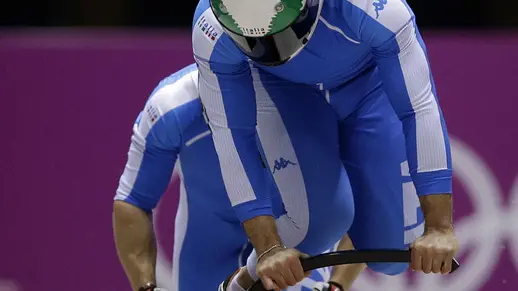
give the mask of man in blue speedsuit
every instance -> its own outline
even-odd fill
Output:
[[[246,264],[246,259],[251,251],[247,237],[229,201],[219,167],[218,158],[203,114],[198,92],[198,73],[195,65],[191,65],[166,78],[154,90],[134,125],[128,159],[115,196],[113,219],[115,240],[119,257],[134,290],[148,291],[156,288],[155,271],[156,249],[154,240],[151,212],[156,206],[169,183],[175,165],[181,181],[179,203],[176,217],[172,283],[168,291],[215,290],[220,282],[241,265]],[[349,180],[339,159],[337,130],[338,124],[331,108],[324,99],[309,95],[299,96],[297,109],[291,108],[291,96],[279,95],[262,101],[270,103],[269,110],[258,116],[259,142],[264,151],[261,155],[264,160],[268,187],[278,228],[284,241],[295,243],[309,236],[305,246],[311,249],[317,248],[331,236],[336,242],[349,226],[353,205]],[[398,214],[381,226],[371,220],[361,220],[362,231],[356,234],[359,244],[355,247],[364,248],[373,240],[380,246],[406,245],[422,233],[422,215],[415,218],[415,223],[405,223]],[[320,282],[315,288],[328,287],[332,290],[347,290],[364,266],[358,265],[337,267],[331,274],[332,284]],[[408,218],[418,213],[419,204],[407,173],[401,172],[399,180],[399,188],[404,187]],[[357,203],[354,207],[358,216],[376,216],[381,205]],[[303,284],[305,290],[311,289],[314,281],[326,280],[330,277],[315,271]],[[346,235],[339,244],[339,249],[353,249],[351,242]],[[318,124],[304,117],[314,113],[324,116]],[[382,206],[401,211],[397,200]],[[386,264],[385,269],[398,270],[403,269],[400,264]],[[359,164],[367,166],[371,161],[364,158]]]
[[[308,235],[297,244],[281,240],[282,234],[276,229],[269,194],[266,190],[255,140],[257,116],[268,111],[270,104],[263,98],[284,95],[292,97],[292,108],[299,106],[299,97],[310,95],[328,100],[340,120],[340,148],[343,162],[351,179],[355,202],[380,205],[378,216],[357,216],[349,231],[354,244],[359,240],[354,235],[362,230],[355,223],[366,220],[377,221],[381,226],[394,217],[394,209],[381,207],[388,201],[402,201],[399,177],[402,166],[409,172],[418,194],[426,222],[425,233],[412,246],[412,269],[429,273],[448,273],[451,269],[451,259],[459,247],[453,231],[451,198],[452,184],[451,157],[447,131],[438,102],[424,44],[416,25],[413,13],[404,0],[200,0],[196,10],[193,23],[193,51],[200,75],[199,84],[200,96],[211,130],[228,196],[255,249],[247,263],[247,270],[241,270],[221,287],[232,291],[243,290],[259,277],[267,289],[280,290],[303,279],[302,267],[298,259],[303,253],[314,254],[328,246],[324,240],[310,248],[305,242],[314,240]],[[371,264],[369,268],[389,274],[398,273],[381,265]],[[324,117],[315,113],[304,117],[318,123]],[[406,149],[408,164],[401,161],[400,149]],[[371,164],[360,166],[359,161],[367,161]],[[374,248],[379,245],[372,241],[368,246]],[[386,109],[389,103],[393,109]]]

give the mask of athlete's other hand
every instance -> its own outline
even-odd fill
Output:
[[[256,271],[264,286],[268,290],[273,290],[278,291],[286,289],[290,286],[294,286],[306,277],[310,275],[310,272],[304,273],[301,263],[300,258],[308,256],[292,248],[283,248],[279,247],[272,250],[267,253],[258,260],[256,267]]]
[[[455,254],[457,253],[459,245],[454,233],[452,226],[448,228],[432,229],[427,229],[422,237],[418,238],[411,246],[411,268],[415,271],[421,271],[427,274],[432,272],[437,273],[448,274],[452,269],[452,261]]]

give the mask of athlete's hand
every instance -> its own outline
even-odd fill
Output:
[[[431,272],[436,273],[448,274],[452,269],[452,261],[454,256],[458,250],[459,246],[452,227],[447,228],[425,230],[424,235],[416,240],[411,247],[411,268],[415,271],[421,271],[427,274]]]
[[[280,247],[272,250],[259,259],[256,266],[256,271],[264,286],[268,290],[274,290],[279,291],[295,285],[306,277],[309,276],[310,272],[304,273],[300,259],[302,257],[306,257],[308,256],[292,248],[280,248]]]

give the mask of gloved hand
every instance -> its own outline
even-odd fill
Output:
[[[313,291],[344,291],[341,286],[337,283],[333,282],[317,282],[314,286],[312,290]]]

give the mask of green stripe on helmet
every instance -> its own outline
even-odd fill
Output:
[[[304,6],[305,0],[281,0],[271,9],[274,10],[275,15],[271,20],[269,25],[266,29],[265,33],[261,35],[252,35],[255,36],[266,36],[275,34],[285,29],[297,19],[303,6]],[[234,33],[244,36],[251,36],[237,22],[234,18],[231,13],[229,13],[225,5],[225,0],[210,0],[212,8],[217,19],[223,26]],[[255,0],[260,1],[262,0]]]
[[[281,0],[275,7],[277,12],[275,16],[271,21],[267,35],[272,35],[277,33],[285,29],[297,19],[303,6],[304,1],[300,0]]]
[[[243,33],[241,29],[239,27],[237,23],[232,16],[227,10],[222,0],[211,0],[213,10],[218,21],[223,24],[224,27],[237,34],[242,35]]]

